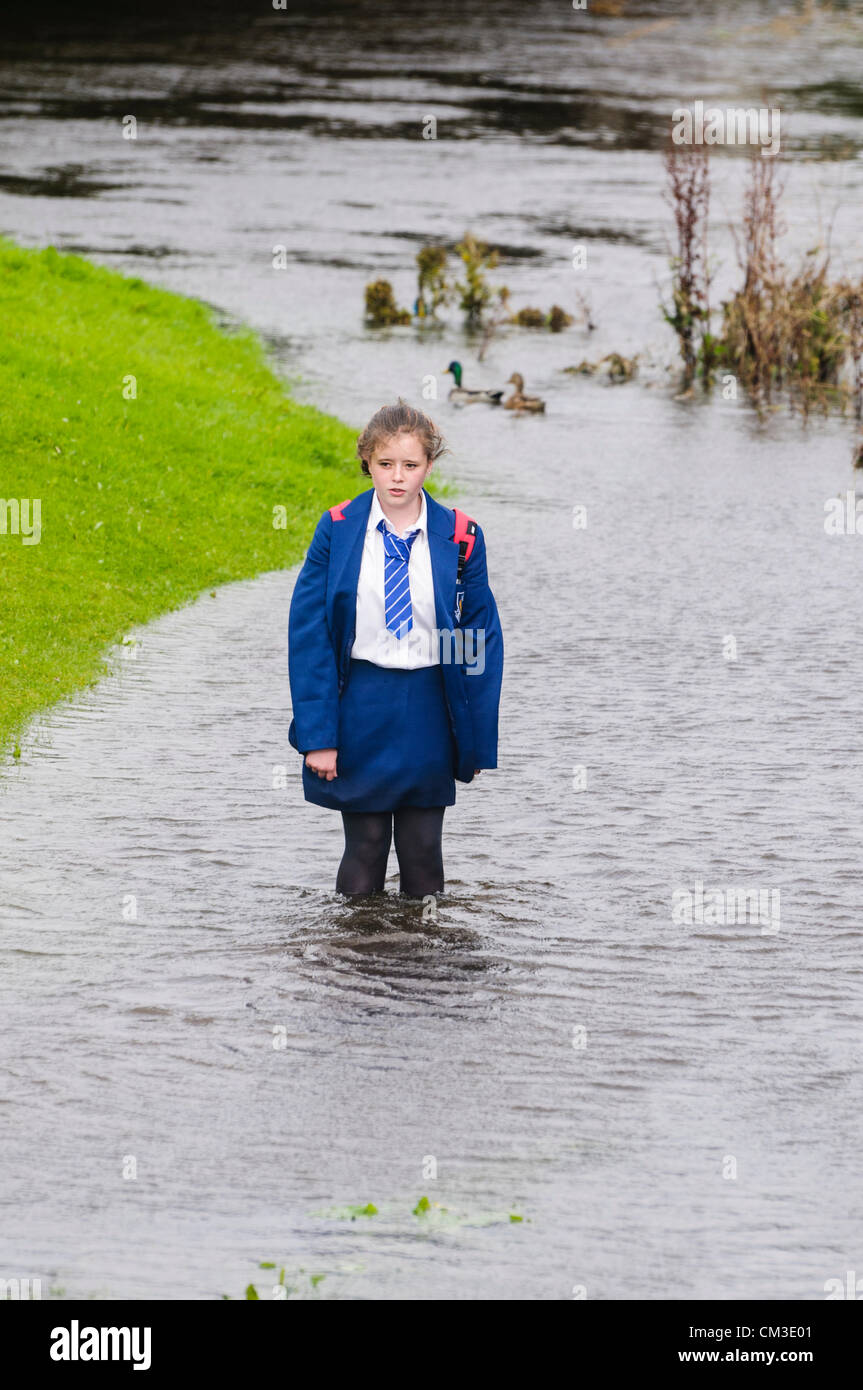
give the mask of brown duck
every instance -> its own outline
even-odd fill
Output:
[[[545,402],[538,397],[526,396],[524,392],[524,380],[520,373],[514,372],[506,384],[514,387],[513,394],[503,402],[506,409],[522,412],[540,413],[545,411]]]

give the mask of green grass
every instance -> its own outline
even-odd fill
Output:
[[[0,237],[0,497],[41,500],[41,541],[26,546],[21,535],[0,534],[0,754],[7,752],[33,713],[77,692],[106,673],[105,651],[136,625],[189,601],[201,590],[299,562],[323,509],[368,487],[354,453],[356,432],[332,417],[293,402],[267,363],[265,351],[252,332],[225,333],[204,305],[53,250],[27,251]],[[136,377],[137,398],[124,399],[124,378]],[[274,529],[274,507],[286,507],[287,527]]]

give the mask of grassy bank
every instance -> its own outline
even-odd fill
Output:
[[[32,713],[87,686],[105,672],[105,650],[135,626],[186,602],[203,589],[292,564],[301,558],[322,509],[367,487],[353,453],[357,434],[339,421],[290,400],[252,333],[225,334],[205,306],[53,251],[27,252],[0,238],[0,418],[2,422],[0,498],[40,500],[41,539],[29,545],[6,507],[7,534],[0,533],[0,754],[6,754]],[[274,529],[274,507],[287,509],[287,527]]]

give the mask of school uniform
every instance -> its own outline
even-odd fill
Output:
[[[293,709],[288,741],[302,754],[322,748],[337,748],[337,776],[329,782],[303,765],[304,796],[311,803],[346,811],[384,811],[406,806],[442,806],[455,804],[455,781],[472,782],[475,769],[497,767],[498,712],[503,666],[503,641],[497,607],[487,579],[485,539],[479,525],[458,586],[454,512],[422,489],[420,517],[399,534],[382,512],[374,487],[322,514],[295,585],[289,614],[289,675]],[[402,581],[390,585],[391,564]]]

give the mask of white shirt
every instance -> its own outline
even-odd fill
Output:
[[[437,632],[437,624],[430,550],[428,539],[426,494],[421,490],[421,510],[418,520],[409,524],[402,533],[385,516],[375,489],[370,508],[357,587],[355,638],[350,657],[370,661],[382,666],[410,669],[438,664],[440,659],[433,633]],[[386,627],[384,595],[385,556],[383,535],[377,528],[382,518],[388,530],[404,539],[414,530],[419,531],[409,551],[408,572],[413,624],[409,632],[400,639]]]

